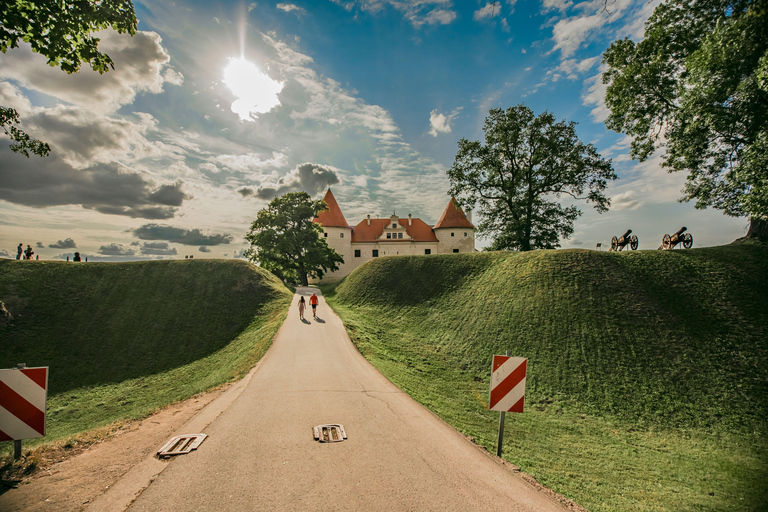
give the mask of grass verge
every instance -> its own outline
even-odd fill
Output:
[[[23,441],[26,449],[67,439],[118,421],[144,417],[164,406],[245,375],[265,353],[285,317],[292,295],[274,276],[246,262],[207,260],[107,263],[21,262],[0,260],[0,297],[13,318],[0,328],[3,343],[0,347],[0,368],[10,368],[23,361],[28,366],[50,366],[46,437]],[[10,457],[12,442],[0,443],[0,465]]]
[[[505,351],[530,358],[525,414],[508,414],[503,456],[546,485],[594,512],[624,510],[659,511],[761,511],[768,502],[768,448],[765,441],[768,398],[768,253],[763,245],[749,243],[688,251],[611,254],[588,251],[540,251],[533,253],[382,259],[360,268],[337,287],[323,290],[327,300],[340,315],[359,350],[395,384],[479,444],[494,452],[499,415],[486,409],[492,354]]]

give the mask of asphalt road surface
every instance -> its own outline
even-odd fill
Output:
[[[389,382],[361,356],[348,338],[339,318],[320,300],[317,319],[312,318],[311,307],[307,307],[305,323],[299,319],[297,304],[299,293],[309,298],[314,288],[298,289],[287,319],[259,367],[241,394],[204,431],[209,436],[197,451],[175,457],[134,502],[130,511],[383,511],[533,511],[542,512],[567,510],[561,505],[485,453]],[[314,440],[313,427],[323,424],[343,424],[348,437],[344,442],[320,443]]]

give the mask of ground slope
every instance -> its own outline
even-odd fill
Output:
[[[242,375],[264,354],[285,313],[292,294],[272,275],[245,261],[199,260],[111,263],[48,262],[0,260],[0,299],[13,317],[0,326],[0,368],[14,367],[17,363],[50,367],[46,442],[118,420],[144,415],[162,406]]]
[[[554,488],[593,510],[695,510],[700,506],[712,511],[732,501],[735,510],[760,510],[758,503],[766,504],[768,467],[758,458],[767,451],[764,439],[768,426],[768,247],[750,241],[726,246],[683,251],[612,253],[579,250],[383,258],[360,267],[341,283],[329,300],[338,310],[360,349],[393,381],[464,432],[493,449],[496,415],[486,412],[491,356],[510,349],[512,355],[529,357],[525,415],[515,415],[516,433],[509,447],[510,458]],[[648,495],[649,485],[662,487]]]

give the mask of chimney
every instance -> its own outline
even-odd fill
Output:
[[[367,217],[367,225],[371,226],[370,225],[370,214],[368,214]]]
[[[412,224],[412,216],[409,212],[408,217],[408,225],[411,226]]]

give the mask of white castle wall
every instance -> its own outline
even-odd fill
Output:
[[[399,232],[405,228],[392,229],[388,226],[382,234],[382,239],[375,242],[351,243],[352,228],[323,227],[324,237],[327,241],[329,246],[338,252],[344,259],[344,264],[340,265],[339,270],[335,272],[325,274],[322,280],[310,279],[311,284],[337,282],[351,273],[354,269],[372,259],[374,250],[378,250],[378,257],[409,255],[425,255],[425,250],[429,250],[431,254],[445,254],[453,253],[456,248],[460,253],[475,252],[475,239],[474,228],[439,228],[434,230],[438,242],[416,242],[407,240],[387,241],[386,236],[387,231]],[[360,251],[360,256],[355,256],[355,250]]]

